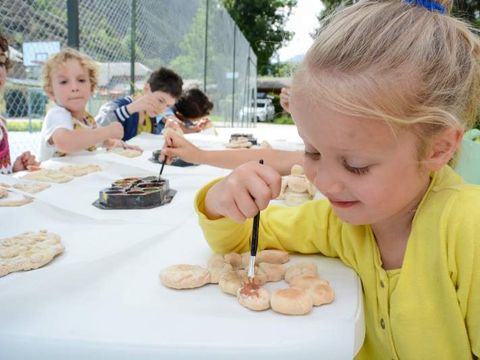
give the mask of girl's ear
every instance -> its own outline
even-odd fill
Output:
[[[427,154],[425,161],[430,171],[434,171],[438,170],[442,167],[449,162],[454,155],[463,137],[463,131],[459,129],[448,129],[435,136],[432,142],[428,153]]]
[[[145,83],[143,88],[143,92],[146,93],[150,93],[151,91],[150,85],[147,83]]]

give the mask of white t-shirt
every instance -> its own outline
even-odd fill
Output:
[[[50,109],[47,113],[42,125],[39,158],[40,161],[45,161],[49,159],[54,156],[57,150],[54,145],[49,144],[49,141],[53,134],[57,129],[64,129],[73,130],[74,126],[71,114],[69,111],[62,107],[56,105]]]

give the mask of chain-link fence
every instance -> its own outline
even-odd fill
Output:
[[[248,106],[256,96],[256,55],[219,0],[10,0],[0,2],[0,30],[10,43],[9,52],[13,65],[9,72],[7,83],[0,106],[2,116],[8,120],[18,120],[17,128],[29,131],[38,131],[49,104],[48,98],[43,91],[40,77],[42,65],[49,56],[68,44],[77,36],[79,50],[89,55],[99,63],[100,72],[98,91],[88,104],[88,111],[94,115],[103,103],[112,99],[128,95],[135,89],[141,90],[148,75],[160,66],[169,67],[181,75],[186,86],[196,86],[205,91],[214,103],[213,119],[219,126],[250,126],[252,120],[239,115],[242,108]],[[36,144],[12,144],[12,152],[27,149],[36,150]],[[72,10],[72,4],[74,11],[78,7],[78,18]],[[75,31],[75,21],[78,21],[78,32]]]

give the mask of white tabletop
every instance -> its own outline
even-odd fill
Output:
[[[158,279],[160,270],[172,264],[183,263],[205,265],[212,253],[202,235],[193,206],[194,195],[206,182],[229,171],[202,165],[184,168],[166,166],[163,175],[178,192],[170,204],[147,210],[101,210],[91,205],[100,191],[121,177],[158,175],[159,165],[148,161],[152,151],[162,147],[162,137],[144,134],[132,140],[146,149],[142,157],[130,159],[109,153],[53,159],[45,163],[45,167],[54,168],[67,164],[94,163],[102,166],[103,171],[76,178],[66,184],[54,184],[48,189],[35,195],[33,203],[17,208],[0,208],[0,238],[43,229],[59,234],[67,250],[50,264],[37,270],[10,274],[0,278],[0,359],[204,359],[245,359],[248,355],[268,359],[351,359],[358,351],[364,339],[364,329],[361,285],[355,273],[337,260],[320,256],[307,256],[317,263],[321,276],[329,280],[336,293],[336,299],[332,304],[315,308],[308,316],[283,316],[272,311],[254,312],[243,308],[234,297],[221,292],[217,285],[209,285],[198,289],[177,291],[163,287]],[[260,141],[266,139],[276,148],[301,149],[301,142],[292,130],[238,129],[219,129],[220,137],[196,134],[188,138],[203,148],[222,148],[231,132],[253,132]],[[18,180],[14,177],[0,176],[0,183],[11,183]],[[306,257],[293,254],[291,263]],[[280,287],[287,284],[273,283],[268,288]]]

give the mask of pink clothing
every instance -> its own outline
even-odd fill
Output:
[[[12,166],[11,162],[9,145],[8,140],[8,134],[6,126],[4,121],[0,117],[0,174],[8,174],[12,173]]]

